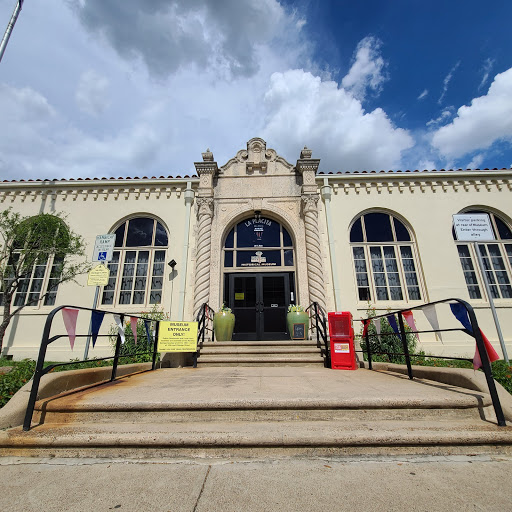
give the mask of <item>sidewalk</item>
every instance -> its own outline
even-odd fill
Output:
[[[0,509],[17,512],[64,511],[82,512],[118,510],[122,512],[140,511],[205,512],[341,511],[362,512],[403,511],[434,512],[479,510],[489,512],[511,510],[510,483],[512,479],[512,457],[481,456],[336,458],[261,460],[175,460],[117,461],[101,459],[32,459],[0,458]]]

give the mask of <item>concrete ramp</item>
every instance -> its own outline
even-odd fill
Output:
[[[490,398],[486,393],[423,379],[408,380],[404,375],[390,371],[338,371],[312,367],[212,367],[200,368],[164,369],[126,377],[113,382],[39,401],[34,416],[33,428],[27,433],[18,428],[0,432],[0,448],[3,455],[127,457],[189,456],[194,457],[251,457],[309,455],[398,454],[511,453],[512,427],[497,427]]]

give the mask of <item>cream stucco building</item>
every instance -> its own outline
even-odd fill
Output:
[[[480,170],[318,173],[319,160],[305,147],[295,163],[289,163],[259,138],[254,138],[229,161],[220,167],[209,150],[202,154],[202,161],[195,163],[197,176],[0,182],[0,200],[3,209],[10,207],[26,215],[64,211],[72,228],[84,237],[91,255],[97,234],[116,233],[116,248],[110,265],[110,284],[100,290],[97,308],[133,313],[150,310],[156,303],[175,320],[192,320],[201,303],[208,302],[215,311],[225,301],[236,313],[235,339],[280,339],[285,337],[285,313],[290,302],[306,306],[316,300],[328,311],[351,311],[356,319],[362,317],[370,303],[383,312],[452,297],[470,301],[487,336],[501,354],[486,292],[472,245],[454,240],[452,215],[465,212],[489,212],[497,240],[482,245],[499,319],[507,346],[512,352],[512,170]],[[79,284],[64,284],[45,303],[27,307],[12,322],[5,339],[3,353],[18,359],[36,356],[46,315],[56,305],[92,306],[95,288],[86,286],[86,276],[79,277]],[[422,335],[422,349],[438,355],[472,355],[475,345],[464,334],[456,333],[438,338],[433,334]],[[27,280],[25,293],[14,299],[20,303],[31,293],[46,289],[51,275],[51,259]],[[46,359],[65,360],[83,356],[78,343],[73,354],[64,338],[52,346]],[[112,353],[108,341],[99,341],[90,355],[100,357]],[[454,324],[449,308],[438,307],[440,325]],[[431,329],[420,312],[415,317],[420,328]],[[79,316],[79,330],[87,332],[88,316]],[[172,259],[177,263],[172,270],[168,264]]]

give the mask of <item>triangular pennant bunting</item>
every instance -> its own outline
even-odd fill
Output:
[[[121,320],[121,319],[120,315],[114,314],[114,319],[118,327],[118,333],[121,338],[121,343],[124,344],[125,342],[125,335],[123,323]]]
[[[134,342],[136,346],[137,343],[137,320],[139,320],[135,317],[130,317],[130,323],[132,332],[134,337]]]
[[[400,334],[398,326],[394,314],[387,316],[387,319],[394,332],[398,335]]]
[[[380,318],[378,319],[372,319],[373,324],[374,324],[377,335],[380,344],[381,342],[380,334],[381,330],[381,322]]]
[[[70,308],[63,308],[62,313],[64,324],[69,337],[71,349],[74,350],[74,345],[76,334],[76,328],[77,318],[79,311],[78,309]]]
[[[471,335],[474,335],[467,310],[462,304],[458,303],[449,305],[454,315]],[[482,337],[487,354],[490,362],[491,362],[501,359],[480,328],[480,333]],[[477,345],[473,361],[473,365],[475,370],[483,366]]]
[[[419,336],[417,332],[417,328],[415,322],[412,311],[404,311],[403,310],[402,315],[410,328],[415,334],[419,342]]]
[[[101,311],[92,311],[91,320],[91,325],[92,343],[94,348],[98,336],[99,330],[101,326],[104,316],[105,313]]]
[[[480,333],[484,342],[484,345],[490,362],[492,362],[500,359],[500,357],[495,350],[488,339],[480,329]],[[478,349],[478,347],[476,347],[473,361],[473,365],[475,370],[482,367],[482,363]]]
[[[151,342],[150,328],[151,322],[150,320],[145,319],[144,322],[145,329],[146,331],[147,343],[148,347],[150,346]]]
[[[428,305],[430,306],[423,307],[422,310],[434,331],[440,331],[440,328],[436,310],[435,305]],[[441,332],[436,332],[437,335],[442,342],[442,337]]]
[[[473,335],[473,328],[472,328],[468,313],[466,309],[462,304],[458,303],[453,303],[455,304],[450,304],[450,308],[452,312],[457,319],[470,334]]]
[[[365,337],[368,331],[369,323],[370,323],[370,319],[362,319],[361,321],[363,324],[363,331],[362,336]]]

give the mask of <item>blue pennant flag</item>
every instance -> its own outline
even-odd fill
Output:
[[[98,336],[99,330],[101,326],[104,316],[105,313],[100,311],[92,311],[91,320],[91,330],[93,347],[94,347]]]
[[[147,342],[148,348],[151,343],[151,339],[150,330],[151,321],[146,319],[145,318],[144,322],[146,333],[147,338]]]
[[[473,335],[473,331],[467,310],[462,304],[458,303],[454,303],[449,305],[452,312],[457,319],[470,334]]]
[[[388,321],[394,332],[398,335],[399,335],[399,329],[396,322],[395,316],[393,314],[388,316],[387,317]]]

